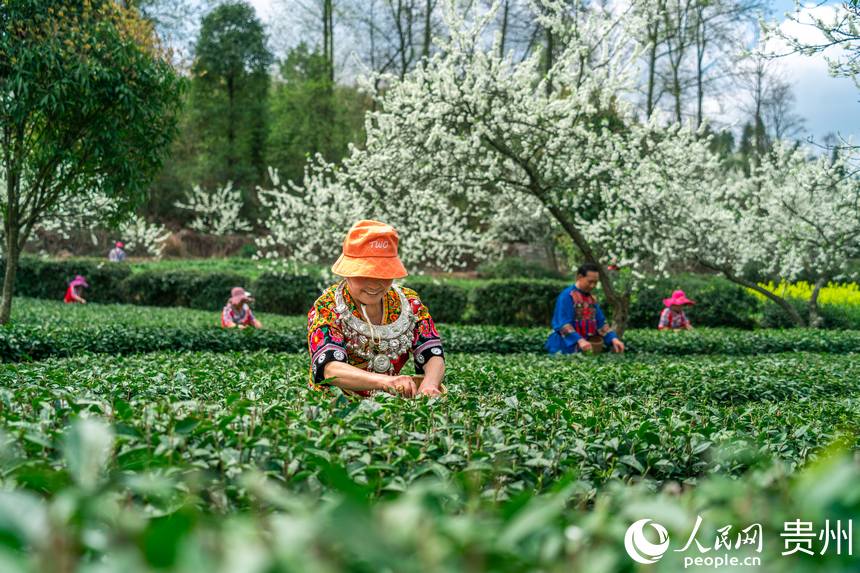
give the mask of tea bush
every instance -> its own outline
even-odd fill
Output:
[[[6,475],[20,485],[49,487],[54,471],[72,471],[58,457],[64,429],[73,417],[100,416],[113,422],[118,439],[111,463],[118,472],[167,471],[180,475],[200,474],[224,509],[246,507],[246,492],[235,479],[245,471],[256,470],[294,490],[312,493],[327,489],[326,469],[336,465],[374,497],[401,490],[427,475],[447,479],[468,475],[483,496],[497,500],[546,489],[571,472],[589,491],[609,481],[664,483],[669,480],[692,484],[712,473],[735,475],[759,466],[761,459],[776,459],[790,467],[802,466],[835,440],[860,451],[860,404],[854,397],[860,389],[860,362],[857,355],[786,354],[765,357],[615,358],[606,362],[528,356],[456,355],[449,358],[448,395],[442,399],[406,401],[383,395],[371,400],[349,400],[332,392],[309,391],[306,356],[264,353],[159,353],[143,356],[80,356],[31,364],[8,364],[0,369],[0,427],[13,439],[19,460]]]

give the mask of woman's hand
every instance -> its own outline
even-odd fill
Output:
[[[441,396],[442,394],[441,388],[439,386],[426,384],[422,384],[422,385],[419,389],[419,394],[428,397],[432,397]]]
[[[416,396],[416,388],[415,383],[410,376],[401,375],[399,376],[385,376],[384,379],[380,379],[379,389],[390,394],[397,395],[410,398]]]

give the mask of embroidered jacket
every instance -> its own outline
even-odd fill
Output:
[[[309,385],[312,389],[321,390],[324,386],[324,372],[326,364],[333,361],[344,362],[362,369],[367,369],[368,363],[349,348],[343,330],[337,321],[335,295],[338,285],[336,284],[326,290],[316,301],[308,314],[308,347],[311,360]],[[415,291],[407,288],[401,289],[417,319],[413,330],[411,348],[406,348],[392,363],[395,376],[399,373],[408,360],[409,356],[413,356],[416,373],[420,374],[424,372],[424,364],[434,356],[444,356],[441,339],[430,313]],[[400,315],[400,299],[392,287],[383,298],[383,324],[392,324]],[[343,293],[345,302],[354,316],[361,319],[361,314],[349,293],[349,288],[345,284]],[[368,396],[371,392],[358,392]]]
[[[618,337],[607,323],[601,308],[591,293],[584,293],[574,285],[561,292],[557,299],[552,320],[553,333],[548,338],[545,347],[549,353],[574,353],[580,350],[578,345],[579,339],[597,335],[602,336],[605,345],[610,348],[612,341]]]

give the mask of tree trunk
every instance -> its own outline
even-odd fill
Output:
[[[509,0],[505,0],[504,4],[500,29],[499,56],[502,59],[505,55],[505,47],[508,29],[509,7]]]
[[[623,297],[619,300],[617,305],[613,307],[613,324],[615,332],[619,337],[623,337],[629,322],[630,296],[628,295]]]
[[[559,223],[583,255],[584,260],[598,265],[600,282],[605,296],[612,309],[613,327],[620,336],[626,329],[629,317],[630,292],[619,293],[615,288],[611,277],[604,266],[598,259],[591,246],[579,230],[571,223],[560,209],[543,201],[544,205]],[[542,194],[536,194],[537,198],[542,199]]]
[[[820,292],[826,282],[825,278],[820,278],[815,284],[812,294],[808,303],[808,323],[811,328],[821,328],[823,320],[819,313],[818,300]]]
[[[17,222],[12,222],[6,224],[6,251],[2,298],[0,302],[0,324],[7,324],[11,316],[12,300],[14,292],[14,286],[20,254]]]
[[[335,75],[334,77],[335,69],[334,41],[333,18],[333,0],[326,0],[328,11],[329,50],[329,80],[333,86],[334,85]]]
[[[550,72],[553,66],[554,50],[554,38],[551,30],[547,28],[546,33],[545,63],[546,93],[549,97],[553,90],[552,82],[550,78]]]
[[[227,179],[233,181],[238,181],[236,166],[238,162],[238,155],[235,143],[236,136],[235,99],[235,89],[234,78],[231,74],[227,79],[228,110],[227,125]]]
[[[755,291],[764,296],[781,307],[796,325],[800,327],[805,327],[806,323],[794,307],[784,298],[777,295],[753,282],[737,276],[729,270],[712,266],[702,261],[703,266],[719,271],[729,280],[735,283]]]
[[[424,33],[422,53],[422,59],[426,61],[430,55],[430,48],[432,41],[432,17],[433,5],[431,0],[426,0],[425,5]]]
[[[697,49],[696,72],[697,94],[697,106],[696,127],[699,128],[703,122],[703,108],[704,86],[703,76],[704,74],[704,58],[707,41],[704,16],[699,12],[697,27]]]
[[[646,119],[652,115],[655,105],[654,98],[655,82],[657,53],[657,38],[655,33],[651,40],[651,45],[648,54],[648,76],[647,87],[646,110]]]

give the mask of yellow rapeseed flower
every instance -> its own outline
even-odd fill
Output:
[[[818,300],[819,304],[848,305],[860,305],[860,286],[856,283],[829,283],[820,291]],[[815,286],[805,281],[795,283],[787,283],[783,282],[776,284],[772,282],[766,283],[758,283],[761,287],[782,297],[793,298],[804,300],[809,300]],[[750,290],[750,292],[761,300],[765,300],[765,296],[757,292]]]

